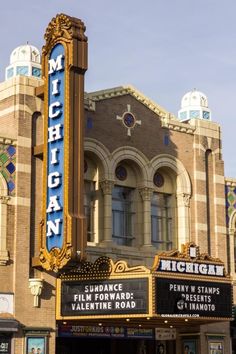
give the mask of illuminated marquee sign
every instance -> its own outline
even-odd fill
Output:
[[[182,279],[172,279],[156,278],[156,305],[157,313],[162,315],[164,317],[179,317],[183,316],[188,317],[199,317],[228,318],[232,317],[232,285],[229,283],[211,282]]]
[[[175,260],[161,259],[160,262],[159,266],[157,270],[161,272],[169,272],[190,274],[201,275],[219,276],[222,277],[224,276],[224,266],[222,265],[199,263],[188,262],[181,260]]]
[[[148,313],[148,279],[136,278],[138,279],[124,279],[114,280],[94,281],[88,282],[84,281],[80,282],[62,282],[61,298],[61,316],[74,316],[97,315],[122,314],[143,314]]]
[[[225,277],[225,269],[224,265],[220,260],[214,259],[214,260],[209,256],[205,254],[203,258],[199,256],[199,247],[192,242],[184,246],[185,247],[184,254],[177,251],[172,251],[165,253],[161,254],[155,258],[155,262],[154,267],[155,271],[163,273],[189,274],[195,275],[219,277]]]
[[[64,52],[64,48],[62,44],[58,44],[52,49],[49,61],[49,78],[48,82],[49,90],[48,121],[48,146],[47,169],[48,173],[47,184],[46,234],[47,240],[47,248],[49,252],[55,247],[62,248],[63,242],[63,235],[64,221],[63,210],[64,198],[63,194],[65,181],[64,180],[64,85],[65,77],[64,73],[65,69],[64,62],[65,57]]]
[[[67,265],[71,260],[76,261],[84,259],[86,230],[83,201],[83,162],[84,102],[84,75],[87,68],[87,38],[84,34],[85,26],[81,20],[61,14],[51,20],[46,30],[45,36],[46,42],[42,52],[42,59],[43,77],[45,81],[44,92],[44,117],[44,147],[43,156],[44,162],[42,219],[40,223],[40,249],[39,262],[35,261],[34,265],[39,265],[48,270],[52,270],[56,272]]]

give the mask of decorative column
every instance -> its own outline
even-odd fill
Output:
[[[104,232],[103,243],[110,244],[112,243],[112,190],[114,185],[114,181],[108,180],[104,180],[99,183],[103,192],[104,200],[103,214],[104,226]]]
[[[186,243],[190,241],[190,230],[189,213],[190,199],[190,195],[185,193],[179,193],[181,194],[177,194],[176,199],[177,197],[177,213],[178,221],[177,219],[178,229],[177,235],[178,241],[178,247],[179,251],[181,249],[181,245]]]
[[[0,199],[0,265],[6,265],[8,260],[9,260],[9,254],[8,254],[6,241],[7,237],[6,231],[7,221],[7,204],[10,198],[9,196],[1,196]]]
[[[139,189],[139,192],[142,198],[143,202],[143,245],[144,247],[148,247],[152,246],[151,237],[151,200],[153,193],[153,188],[143,187]]]

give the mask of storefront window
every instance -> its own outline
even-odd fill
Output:
[[[151,204],[151,222],[152,244],[161,250],[168,250],[172,249],[173,245],[172,238],[172,212],[171,203],[172,197],[170,194],[158,193],[153,193]]]
[[[133,215],[134,217],[133,208],[133,189],[131,188],[119,186],[114,186],[112,194],[112,212],[113,224],[112,237],[114,242],[119,245],[131,246],[133,238]]]

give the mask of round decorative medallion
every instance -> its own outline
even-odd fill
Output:
[[[153,183],[158,187],[160,188],[161,187],[164,185],[164,177],[158,172],[156,172],[153,179]]]
[[[126,180],[127,176],[127,171],[125,167],[121,165],[119,165],[118,167],[117,165],[115,172],[116,178],[122,181]]]
[[[135,125],[136,120],[133,114],[129,112],[126,112],[123,117],[123,122],[125,126],[129,128],[133,128]]]

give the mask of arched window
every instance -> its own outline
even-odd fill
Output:
[[[151,202],[151,243],[159,250],[171,250],[176,244],[176,219],[175,215],[176,211],[176,177],[175,173],[171,169],[162,167],[156,171],[153,177],[153,181],[154,191],[152,195]]]
[[[112,218],[113,222],[112,229],[112,237],[114,242],[119,245],[131,246],[134,238],[134,225],[133,227],[134,220],[133,215],[134,217],[134,205],[133,201],[134,189],[128,187],[115,185],[112,192]]]
[[[151,239],[152,243],[157,249],[164,250],[171,250],[173,247],[173,221],[172,202],[173,198],[171,194],[160,193],[154,192],[151,203]]]
[[[115,244],[125,246],[133,246],[137,245],[139,237],[137,226],[137,214],[138,202],[139,194],[137,190],[137,181],[139,177],[140,173],[139,168],[134,161],[130,160],[121,160],[117,165],[115,169],[115,181],[114,186],[112,192],[112,240]]]

